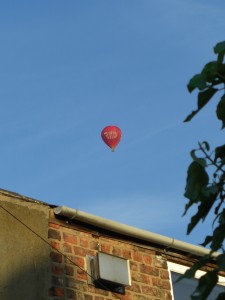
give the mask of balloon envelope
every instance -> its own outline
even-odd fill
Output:
[[[112,125],[111,125],[104,128],[101,133],[101,136],[104,142],[114,151],[114,150],[120,141],[120,140],[122,136],[122,132],[119,127]]]

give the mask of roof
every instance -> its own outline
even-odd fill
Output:
[[[117,222],[84,212],[64,206],[60,206],[53,209],[56,216],[62,216],[69,220],[77,220],[94,226],[106,230],[126,236],[140,240],[160,245],[167,251],[170,249],[173,249],[197,256],[202,256],[210,253],[210,251],[204,247],[198,246],[158,234],[145,230],[134,227],[121,223]],[[213,255],[217,256],[218,254]]]
[[[6,190],[0,188],[0,194],[18,199],[26,202],[38,204],[48,206],[53,209],[55,216],[60,216],[65,218],[68,220],[75,220],[115,233],[128,237],[137,239],[143,241],[156,244],[162,246],[166,250],[170,249],[174,249],[180,251],[197,256],[202,256],[210,253],[210,251],[204,247],[198,246],[158,234],[145,230],[134,227],[94,215],[75,209],[64,206],[57,206],[28,197]],[[215,253],[214,258],[219,254]]]
[[[53,208],[57,206],[55,205],[53,205],[36,199],[21,195],[18,193],[13,192],[8,190],[2,189],[0,187],[0,195],[8,196],[11,197],[15,198],[19,200],[24,200],[22,201],[33,203],[49,206]]]

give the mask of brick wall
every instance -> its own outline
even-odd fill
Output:
[[[130,300],[148,300],[171,299],[169,274],[167,270],[167,265],[165,260],[154,251],[145,248],[113,237],[97,235],[86,229],[83,230],[77,226],[73,225],[69,226],[65,224],[53,220],[49,224],[49,240],[53,248],[50,255],[52,263],[51,274],[52,272],[51,285],[49,292],[49,299],[54,300],[68,300],[72,299],[79,300],[109,300],[113,299]],[[113,293],[109,291],[97,288],[93,284],[88,284],[88,280],[86,272],[86,255],[90,255],[94,256],[99,251],[128,259],[130,263],[132,282],[131,286],[126,287],[124,295]],[[63,254],[57,252],[56,249],[63,253]]]

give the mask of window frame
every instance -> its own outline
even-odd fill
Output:
[[[181,264],[170,262],[168,261],[167,263],[169,274],[171,289],[172,300],[174,300],[173,288],[173,284],[171,274],[171,272],[175,272],[181,274],[181,275],[185,273],[190,267]],[[198,279],[205,274],[206,274],[206,272],[201,270],[197,270],[195,274],[194,278]],[[216,284],[220,285],[225,286],[225,277],[221,276],[217,276],[219,277],[218,283]]]

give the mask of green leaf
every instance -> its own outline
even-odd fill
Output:
[[[201,202],[199,206],[198,205],[198,210],[196,214],[192,217],[187,229],[187,234],[191,234],[190,233],[198,223],[201,219],[203,222],[210,211],[217,198],[219,190],[216,184],[208,187],[204,186],[203,185],[198,196],[198,200]],[[189,202],[189,207],[187,207],[186,210],[190,207],[190,203]],[[193,200],[192,203],[193,205]]]
[[[184,121],[184,122],[188,122],[189,121],[205,106],[213,96],[213,95],[219,90],[211,87],[206,90],[202,92],[199,92],[198,97],[198,106],[197,110],[193,111],[192,112],[191,114],[187,116],[187,117]]]
[[[212,83],[216,85],[219,84],[224,84],[225,82],[225,64],[220,64],[219,67],[217,74],[217,79],[214,79],[216,80]]]
[[[216,111],[218,119],[222,121],[222,130],[225,126],[225,95],[223,95],[217,107],[217,110]]]
[[[190,233],[199,222],[201,219],[203,222],[211,209],[215,201],[214,197],[209,197],[208,199],[206,198],[207,199],[202,198],[201,204],[198,206],[198,210],[196,214],[192,217],[187,229],[187,234],[191,234]]]
[[[217,74],[221,65],[218,61],[214,61],[207,63],[203,69],[202,72],[203,73],[207,76],[206,77],[207,82],[214,82],[214,81],[217,76]]]
[[[207,299],[207,298],[218,281],[218,270],[214,270],[207,273],[199,279],[197,288],[196,289],[192,295],[191,298],[193,300],[203,300]]]
[[[217,300],[224,300],[225,298],[225,292],[221,293],[220,293],[216,299]]]
[[[204,66],[204,67],[201,73],[210,73],[215,75],[218,69],[218,67],[219,65],[217,61],[212,61],[208,63]]]
[[[201,244],[200,245],[204,247],[206,247],[212,240],[212,236],[206,236],[205,241]]]
[[[214,53],[217,54],[218,54],[218,62],[222,63],[224,58],[225,52],[225,41],[223,41],[219,43],[214,47]]]
[[[216,262],[217,260],[217,265],[218,265],[221,271],[225,271],[225,253],[222,254],[221,254],[217,257]]]
[[[215,47],[214,48],[214,53],[217,54],[222,53],[220,52],[225,52],[225,41],[224,41],[217,43]]]
[[[216,148],[215,149],[215,157],[214,161],[216,162],[219,157],[223,163],[224,161],[225,163],[225,144]]]
[[[185,278],[191,279],[189,278],[194,278],[196,271],[200,269],[204,266],[211,261],[211,257],[210,255],[206,255],[202,257],[193,265],[182,275],[178,278],[176,282],[178,282]]]
[[[202,194],[205,198],[214,197],[212,198],[216,199],[220,190],[217,184],[211,184],[211,186],[209,186],[203,189],[202,192]]]
[[[222,52],[218,54],[218,58],[217,59],[219,63],[222,63],[224,59],[225,53],[223,52]]]
[[[204,167],[194,160],[190,165],[187,172],[187,176],[185,192],[184,196],[194,202],[198,202],[198,198],[201,191],[203,187],[207,186],[207,185],[209,181],[209,177]]]
[[[206,160],[202,158],[198,158],[195,154],[195,152],[198,150],[195,149],[191,151],[190,154],[193,160],[194,161],[195,161],[201,165],[201,166],[206,167]]]
[[[204,141],[200,144],[203,145],[204,145],[206,150],[209,151],[210,150],[210,146],[208,142],[206,141]]]
[[[192,111],[192,113],[187,116],[184,121],[185,122],[189,122],[198,112],[198,110],[194,110],[196,111]]]
[[[210,247],[212,250],[213,251],[218,251],[218,249],[220,249],[222,245],[225,238],[225,224],[223,224],[219,226],[213,231],[213,240],[210,246]]]
[[[219,215],[219,224],[225,224],[225,209],[223,209],[223,210]]]
[[[191,93],[194,89],[198,88],[200,90],[205,90],[203,89],[207,88],[207,82],[206,75],[201,73],[202,74],[196,74],[196,75],[192,77],[187,86],[189,92]]]
[[[219,89],[212,88],[210,88],[205,91],[201,92],[199,92],[198,97],[198,111],[204,107],[209,101],[218,90]]]

